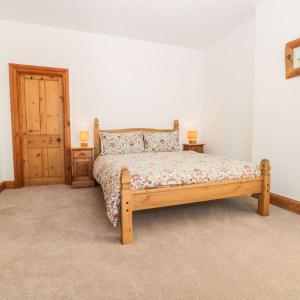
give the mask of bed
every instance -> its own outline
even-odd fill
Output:
[[[101,149],[101,142],[100,133],[125,133],[136,132],[151,133],[179,131],[179,121],[175,120],[172,129],[131,128],[129,129],[101,130],[97,117],[94,121],[94,155],[95,159],[93,173],[97,182],[101,184],[106,202],[108,217],[115,227],[120,219],[122,244],[131,244],[133,240],[133,231],[132,220],[134,211],[177,205],[234,197],[247,195],[251,195],[258,199],[258,215],[269,216],[270,190],[270,162],[266,159],[262,160],[259,166],[247,162],[188,151],[165,152],[151,153],[152,152],[109,155],[100,155]]]

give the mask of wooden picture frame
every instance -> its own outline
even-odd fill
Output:
[[[292,78],[293,77],[300,76],[300,38],[295,40],[294,40],[286,44],[285,51],[285,55],[286,73],[286,79]],[[295,49],[298,48],[299,48],[299,54],[297,54],[297,65],[295,65],[295,58],[296,60],[295,53]]]
[[[258,199],[258,206],[257,213],[262,216],[269,216],[270,192],[270,162],[265,158],[260,164],[261,176],[252,178],[233,180],[222,181],[207,183],[182,185],[171,187],[164,187],[149,189],[131,190],[131,176],[128,168],[123,168],[121,172],[121,189],[120,193],[121,197],[121,206],[120,210],[121,218],[121,240],[122,244],[131,244],[133,241],[133,229],[132,220],[134,211],[185,204],[241,196],[247,196],[251,195]],[[157,132],[167,132],[175,130],[179,130],[179,123],[176,119],[173,125],[173,129],[129,128],[131,129],[102,130],[106,132],[130,132],[134,131]],[[96,117],[94,120],[94,141],[95,145],[94,152],[96,158],[100,153],[100,130],[99,121]]]
[[[23,162],[22,155],[22,148],[20,126],[20,118],[19,103],[20,99],[19,90],[19,76],[23,74],[29,74],[34,75],[41,74],[47,76],[57,76],[61,77],[63,82],[64,112],[64,136],[65,180],[65,184],[71,184],[72,171],[71,166],[71,147],[70,124],[69,83],[69,69],[48,67],[16,64],[9,63],[9,67],[10,89],[11,109],[12,135],[13,147],[14,171],[14,187],[19,188],[24,186]]]

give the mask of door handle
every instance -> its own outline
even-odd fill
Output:
[[[61,138],[57,138],[57,142],[61,142]]]

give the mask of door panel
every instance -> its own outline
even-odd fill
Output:
[[[92,160],[88,158],[83,158],[76,156],[78,157],[74,157],[73,171],[74,173],[73,175],[74,181],[86,180],[90,180],[92,177]]]
[[[40,130],[41,134],[46,134],[47,132],[47,110],[45,92],[45,84],[44,80],[39,80],[39,88],[40,106],[40,117],[41,115]]]
[[[45,93],[46,103],[47,109],[46,107],[47,117],[47,133],[50,134],[58,134],[61,130],[61,128],[60,128],[62,124],[61,120],[62,116],[62,106],[61,104],[62,102],[59,96],[59,88],[58,81],[50,81],[46,80],[45,83]]]
[[[28,149],[27,154],[28,152],[28,157],[31,159],[28,159],[28,175],[29,179],[31,178],[35,178],[42,177],[42,158],[41,149]]]
[[[56,148],[48,148],[48,162],[49,176],[52,177],[59,177],[62,175],[61,166],[61,158],[60,149]]]
[[[42,148],[42,167],[43,177],[47,178],[48,177],[49,177],[48,160],[48,148],[44,147],[46,148]]]
[[[26,117],[26,121],[27,133],[40,133],[40,115],[39,94],[39,85],[37,80],[35,80],[25,79],[25,103]]]
[[[63,86],[61,77],[20,75],[20,106],[21,122],[20,127],[23,134],[22,140],[24,176],[25,185],[33,185],[44,184],[61,183],[65,183],[64,164],[64,125],[63,96]]]
[[[85,174],[89,174],[89,164],[87,163],[81,163],[79,162],[77,166],[77,176],[79,177],[88,176]]]

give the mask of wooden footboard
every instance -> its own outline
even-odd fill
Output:
[[[201,184],[184,185],[180,186],[140,190],[131,190],[130,186],[131,182],[131,177],[128,169],[123,169],[121,173],[121,242],[124,244],[129,244],[133,242],[132,215],[133,211],[162,207],[178,205],[226,198],[239,196],[252,195],[258,199],[258,208],[257,212],[262,216],[269,216],[270,192],[270,164],[268,160],[263,159],[260,165],[261,173],[260,177],[251,178],[239,180],[234,180]]]

